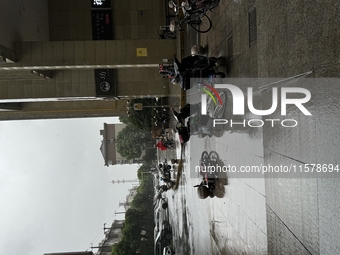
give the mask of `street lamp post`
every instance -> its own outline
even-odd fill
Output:
[[[128,115],[131,109],[132,110],[143,110],[145,108],[169,108],[173,106],[170,105],[154,105],[156,106],[148,105],[145,106],[141,103],[136,103],[132,106],[131,107],[130,102],[128,99],[126,108],[127,110]]]

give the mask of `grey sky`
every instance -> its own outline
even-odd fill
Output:
[[[102,137],[99,132],[103,127],[103,123],[116,123],[118,118],[98,118],[91,119],[40,120],[0,122],[0,211],[0,254],[14,254],[41,255],[45,252],[52,252],[86,250],[92,241],[97,237],[93,244],[97,245],[103,237],[103,222],[110,224],[115,217],[114,210],[121,211],[117,203],[124,200],[132,184],[109,184],[112,179],[136,179],[137,165],[105,167],[103,158],[99,149]],[[117,215],[118,220],[123,216]]]

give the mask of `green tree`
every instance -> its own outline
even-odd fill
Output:
[[[147,174],[141,174],[144,173],[149,172],[152,167],[152,165],[150,163],[146,162],[141,166],[140,166],[137,172],[137,176],[139,180],[142,180],[142,178],[147,178]]]
[[[119,118],[120,122],[124,123],[125,124],[131,124],[130,120],[128,115],[123,115],[125,116],[120,116]]]
[[[118,133],[116,140],[117,150],[120,154],[123,157],[129,160],[130,159],[138,158],[141,156],[142,152],[145,148],[145,143],[148,139],[145,138],[145,133],[137,130],[130,124],[127,125],[127,126]]]
[[[112,246],[112,251],[111,255],[126,255],[153,254],[154,240],[153,236],[154,230],[154,221],[153,204],[152,199],[154,191],[153,192],[152,178],[146,178],[142,178],[140,187],[137,189],[137,193],[133,200],[131,204],[131,208],[126,211],[125,218],[124,226],[122,230],[123,237],[120,242]],[[142,170],[147,171],[148,167],[146,163]],[[145,235],[142,235],[142,230],[145,231]]]
[[[114,255],[131,255],[136,254],[136,249],[131,244],[130,240],[129,240],[123,236],[123,237],[121,241],[117,243],[112,246],[112,250],[111,254]]]
[[[156,149],[158,148],[153,148],[155,149],[148,149],[146,150],[146,154],[144,155],[143,160],[148,163],[152,163],[153,161],[157,160],[157,153]]]
[[[122,122],[126,124],[131,124],[138,130],[146,132],[150,132],[152,129],[153,112],[152,108],[143,108],[143,110],[135,110],[131,109],[128,116],[122,116],[118,119]],[[154,100],[152,99],[134,99],[132,100],[131,101],[131,106],[132,108],[135,103],[142,103],[144,107],[145,106],[150,106],[154,105]]]

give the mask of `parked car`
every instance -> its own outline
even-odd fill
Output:
[[[159,201],[162,197],[162,193],[161,192],[157,192],[154,197],[153,200],[153,204],[156,209],[158,202],[159,204]]]
[[[157,255],[162,255],[165,247],[169,246],[171,242],[172,236],[172,231],[168,221],[163,221],[161,225],[161,228],[157,235],[155,239],[155,245],[154,250],[155,248],[154,254]]]
[[[172,239],[172,232],[169,222],[165,220],[165,221],[162,222],[162,226],[161,235],[162,237],[169,241]]]
[[[155,212],[157,208],[160,207],[164,209],[167,209],[168,207],[168,203],[166,198],[160,197],[161,198],[157,199],[154,206],[155,210]]]
[[[171,180],[171,166],[169,165],[166,167],[160,168],[159,174],[160,178],[160,180],[166,183],[170,182]]]
[[[163,209],[167,209],[168,207],[168,203],[166,199],[165,198],[161,198],[159,204],[159,206],[163,208]]]
[[[168,204],[166,199],[164,198],[163,198],[159,200],[159,203],[157,207],[155,207],[154,214],[155,225],[154,232],[154,236],[156,240],[157,235],[165,229],[166,231],[168,231],[168,228],[166,230],[165,228],[167,225],[164,227],[164,222],[168,222],[168,213],[167,208]]]

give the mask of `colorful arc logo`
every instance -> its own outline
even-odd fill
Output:
[[[216,90],[216,89],[211,86],[207,84],[202,84],[206,87],[204,87],[200,89],[206,93],[204,94],[202,94],[201,97],[201,113],[202,115],[206,115],[207,113],[207,96],[208,94],[213,101],[216,106],[217,102],[216,100],[217,99],[220,105],[224,104],[219,94]],[[215,98],[216,96],[216,99]]]

